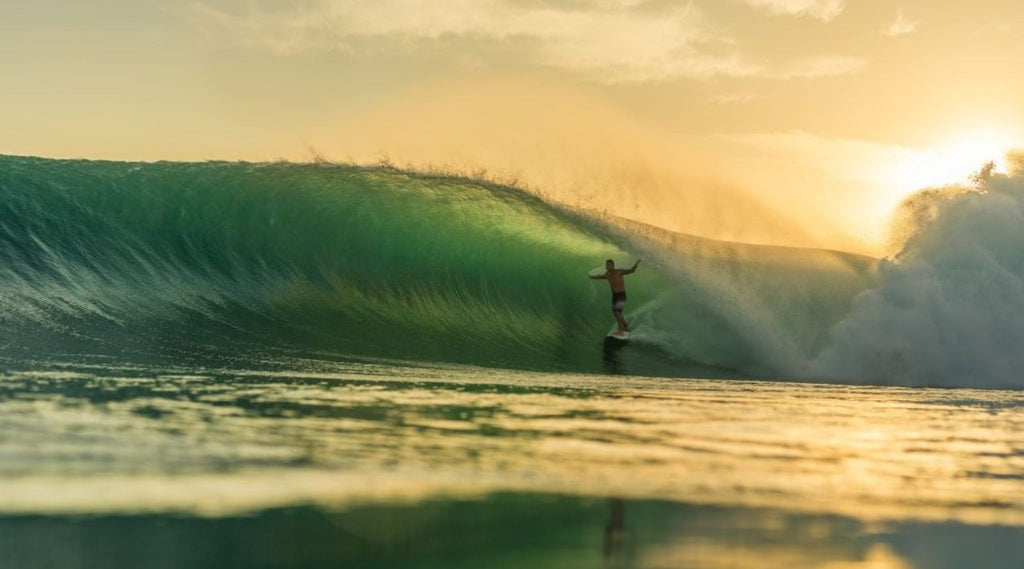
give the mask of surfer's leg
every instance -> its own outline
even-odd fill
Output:
[[[628,325],[621,311],[617,310],[614,310],[613,313],[618,323],[619,331],[629,331]]]
[[[619,329],[621,332],[629,331],[629,327],[622,313],[622,310],[626,301],[626,296],[624,292],[613,293],[612,306],[612,311],[618,323]]]

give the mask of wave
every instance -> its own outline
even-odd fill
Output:
[[[547,369],[599,370],[602,366],[600,339],[608,328],[607,302],[580,277],[601,258],[626,254],[597,225],[517,190],[468,180],[348,166],[284,164],[86,162],[0,156],[0,350],[8,354],[71,352],[126,353],[213,351],[230,346],[279,347],[353,355]],[[664,285],[650,273],[632,282],[641,299]]]
[[[605,372],[678,376],[713,375],[853,381],[934,383],[936,377],[985,385],[963,377],[977,346],[969,344],[949,355],[967,367],[944,364],[947,375],[934,375],[935,367],[905,365],[925,356],[910,349],[902,360],[890,354],[922,332],[896,316],[914,310],[886,305],[905,285],[915,290],[933,280],[917,266],[942,248],[942,215],[917,238],[911,254],[885,262],[847,253],[713,241],[553,205],[517,189],[469,179],[345,165],[273,163],[125,163],[0,157],[0,357],[19,358],[72,353],[124,358],[157,354],[180,358],[233,353],[240,350],[455,363],[554,371]],[[612,324],[606,283],[586,280],[586,272],[607,258],[643,257],[644,265],[630,278],[627,317],[635,324],[634,341],[622,348],[602,342]],[[1007,258],[996,263],[1018,287],[1024,264],[1009,267],[1017,248],[1003,243]],[[984,367],[994,377],[1012,377],[1012,367]],[[974,259],[970,247],[961,247],[953,266]],[[1024,328],[1012,328],[1004,340],[1024,339]],[[1024,293],[1007,301],[1024,311]],[[909,272],[926,282],[906,285]],[[1005,283],[992,282],[993,300]],[[978,310],[999,310],[995,302]]]

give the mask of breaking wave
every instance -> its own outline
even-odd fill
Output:
[[[918,211],[931,212],[916,224],[902,254],[885,261],[833,251],[748,245],[707,240],[553,205],[520,190],[475,180],[376,168],[324,164],[178,163],[124,163],[0,157],[0,355],[9,358],[86,354],[126,358],[153,354],[177,358],[231,353],[239,350],[456,363],[541,370],[672,375],[712,374],[926,385],[1020,386],[1024,324],[1024,186],[1018,178],[991,176],[984,191],[918,195]],[[612,324],[606,283],[586,280],[586,272],[608,259],[644,258],[640,271],[630,277],[627,314],[637,331],[626,347],[602,342]]]

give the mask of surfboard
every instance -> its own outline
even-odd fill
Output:
[[[616,339],[621,341],[625,341],[629,339],[630,335],[630,331],[621,331],[615,330],[607,335],[608,338]]]

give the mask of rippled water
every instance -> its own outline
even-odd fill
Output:
[[[840,561],[852,567],[947,567],[955,555],[921,556],[914,547],[931,543],[934,551],[960,543],[989,543],[973,560],[974,567],[1021,567],[1024,545],[1024,392],[887,388],[721,380],[669,380],[276,359],[273,366],[253,360],[215,369],[68,363],[9,366],[0,378],[0,529],[0,545],[23,566],[48,566],[71,544],[82,563],[141,565],[116,535],[129,530],[156,544],[141,566],[253,566],[311,566],[358,561],[364,566],[445,566],[469,563],[484,549],[496,565],[515,566],[527,554],[535,566],[593,566],[603,562],[636,567],[739,567],[756,558],[762,566],[817,566]],[[241,546],[239,534],[300,533],[302,538],[252,550]],[[377,528],[344,548],[352,526]],[[471,545],[443,537],[451,531],[477,536]],[[193,543],[179,558],[155,555]],[[55,548],[49,538],[64,535]]]

